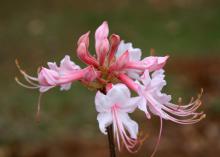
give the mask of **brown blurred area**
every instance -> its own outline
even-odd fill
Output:
[[[0,157],[70,157],[74,156],[85,157],[98,157],[109,156],[107,137],[99,132],[94,105],[94,91],[89,91],[77,83],[73,85],[70,91],[64,92],[54,89],[44,94],[42,103],[41,122],[36,125],[34,117],[37,102],[38,92],[24,89],[14,82],[14,76],[21,77],[14,63],[15,57],[19,60],[23,68],[29,73],[35,75],[37,67],[45,65],[47,61],[59,61],[65,54],[69,54],[76,63],[81,64],[75,55],[76,43],[79,36],[89,30],[94,33],[96,27],[106,19],[110,27],[110,33],[117,33],[127,42],[132,42],[134,47],[142,48],[143,56],[148,56],[151,48],[155,49],[157,55],[164,55],[169,54],[170,58],[165,68],[167,84],[165,91],[173,96],[173,100],[175,103],[180,95],[186,103],[203,88],[204,90],[202,110],[207,113],[207,118],[195,125],[184,126],[164,121],[163,135],[155,157],[217,157],[220,153],[220,47],[220,2],[216,0],[140,0],[136,1],[132,0],[84,0],[80,1],[70,0],[59,1],[39,0],[30,0],[10,1],[1,1],[0,18],[0,69],[1,75],[0,102],[1,106],[0,113]],[[130,154],[123,148],[122,152],[117,152],[117,156],[124,157],[134,157],[150,156],[154,148],[159,130],[159,121],[157,117],[147,120],[142,112],[137,112],[131,117],[139,122],[141,132],[145,133],[148,137],[138,153]],[[94,52],[94,37],[91,33],[91,52]]]

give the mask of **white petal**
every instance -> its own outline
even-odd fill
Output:
[[[76,70],[80,69],[80,67],[74,63],[74,62],[70,60],[70,56],[67,55],[61,60],[60,65],[61,70],[71,71],[72,70]]]
[[[138,107],[141,111],[145,112],[147,118],[150,119],[151,117],[147,109],[147,101],[143,96],[142,99],[138,105]]]
[[[116,58],[119,58],[122,54],[128,50],[129,52],[129,59],[132,61],[140,61],[142,52],[141,51],[139,48],[133,48],[132,43],[126,43],[122,40],[119,45],[116,53]]]
[[[130,113],[134,112],[134,111],[137,107],[138,105],[143,103],[143,100],[146,100],[141,97],[131,97],[133,98],[129,98],[127,102],[128,103],[122,104],[120,106],[120,111],[127,112],[125,113]]]
[[[127,51],[125,50],[127,50],[131,47],[131,43],[129,43],[125,44],[123,40],[122,40],[119,45],[117,51],[115,55],[117,59],[118,58],[125,52]]]
[[[48,66],[51,70],[58,71],[59,68],[58,67],[56,63],[57,62],[48,62],[48,64],[47,62]]]
[[[166,72],[162,69],[158,70],[156,70],[156,71],[152,73],[152,78],[160,76],[158,77],[160,77],[164,78],[164,72]]]
[[[122,104],[126,103],[127,99],[130,98],[130,92],[127,86],[123,84],[120,83],[115,85],[108,91],[107,96],[111,99],[112,103],[117,104]]]
[[[149,71],[147,70],[145,70],[143,75],[142,75],[140,79],[145,86],[145,87],[149,85],[151,81],[150,74],[149,76]]]
[[[156,91],[153,93],[151,94],[154,94],[154,98],[160,102],[161,104],[165,104],[171,101],[171,95],[168,95],[164,93],[161,93],[160,91]]]
[[[140,70],[128,69],[129,70],[125,70],[127,71],[127,75],[131,78],[137,80],[141,79],[140,78],[140,73],[141,71]]]
[[[122,122],[126,129],[129,133],[131,137],[131,138],[136,139],[137,139],[138,129],[138,124],[134,121],[131,119],[130,118],[128,114],[126,113],[121,113],[119,114]]]
[[[158,70],[156,71],[152,74],[152,76],[151,87],[154,88],[156,88],[156,90],[160,90],[166,85],[166,81],[164,79],[165,75],[163,73],[165,72],[162,70]]]
[[[95,103],[97,112],[110,112],[111,110],[111,106],[114,105],[109,97],[108,97],[99,91],[96,93],[95,99]]]
[[[112,121],[113,121],[111,113],[99,113],[97,117],[98,123],[99,121],[99,126],[100,130],[103,134],[107,134],[106,130],[106,126],[107,128],[111,123],[112,125]]]
[[[131,61],[140,61],[141,59],[142,52],[141,51],[139,48],[135,48],[135,50],[133,47],[129,49],[129,56]]]

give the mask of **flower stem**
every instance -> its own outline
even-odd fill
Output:
[[[111,125],[107,127],[108,139],[109,145],[110,157],[116,157],[115,147],[113,133],[113,129],[112,125]]]
[[[110,157],[116,157],[115,147],[114,140],[113,130],[113,126],[111,123],[111,125],[107,127],[108,140],[109,146]],[[106,94],[106,89],[104,88],[98,90],[104,94]]]

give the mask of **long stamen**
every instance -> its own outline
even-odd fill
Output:
[[[38,98],[37,109],[37,110],[35,118],[37,123],[41,122],[40,121],[40,115],[41,103],[42,95],[43,95],[41,92]]]
[[[129,152],[134,153],[138,151],[133,150],[131,150],[135,148],[134,147],[138,144],[137,140],[131,139],[127,134],[122,123],[118,117],[117,112],[116,113],[115,108],[113,108],[112,111],[114,119],[114,125],[117,130],[114,131],[118,132],[116,134],[117,141],[119,141],[119,134],[125,146]],[[120,151],[120,145],[118,145],[119,149]]]
[[[39,87],[39,85],[31,81],[28,77],[24,75],[25,80],[29,83],[34,86]]]
[[[184,116],[197,115],[201,113],[197,112],[198,113],[194,112],[201,106],[201,101],[197,100],[192,104],[194,104],[191,108],[187,109],[180,109],[178,110],[170,108],[165,104],[161,107],[166,111],[167,111],[172,114],[178,116]]]
[[[21,74],[34,81],[38,81],[38,79],[29,75],[23,70],[22,69],[17,59],[16,58],[15,63],[16,65]]]
[[[153,154],[152,152],[151,157],[153,157],[155,154],[158,148],[160,141],[162,133],[163,121],[161,115],[160,117],[160,131],[159,132],[157,141],[155,146],[154,149]]]
[[[118,130],[117,124],[116,123],[115,116],[113,116],[113,125],[114,131],[114,135],[116,138],[119,151],[121,151],[121,145],[119,137],[119,134],[117,130]]]
[[[153,108],[159,113],[160,113],[159,116],[163,116],[163,115],[168,119],[174,122],[181,124],[193,124],[198,122],[202,119],[205,118],[205,114],[201,113],[203,112],[198,113],[194,113],[194,111],[189,112],[185,112],[185,115],[183,115],[183,113],[184,111],[177,113],[179,112],[175,113],[175,112],[171,110],[170,112],[164,105],[161,104],[152,97],[151,95],[147,94],[146,97],[152,105]],[[189,116],[193,116],[193,117],[186,119],[178,119],[172,116],[171,116],[167,113],[160,109],[163,109],[170,113],[171,114],[175,114],[177,116],[185,116],[183,117]],[[159,106],[159,108],[157,107],[155,106]],[[198,117],[199,116],[201,117]]]
[[[20,85],[26,88],[31,89],[36,89],[40,87],[34,86],[30,86],[23,83],[19,81],[20,80],[16,77],[15,76],[15,81]]]

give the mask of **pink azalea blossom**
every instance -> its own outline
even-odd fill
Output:
[[[169,56],[149,56],[142,59],[141,58],[142,53],[140,48],[133,48],[132,43],[126,43],[116,34],[109,35],[108,23],[105,20],[97,29],[95,32],[95,53],[92,55],[89,51],[89,39],[90,31],[84,34],[78,39],[76,52],[79,59],[86,64],[86,67],[82,69],[72,61],[71,61],[69,56],[67,55],[62,59],[59,66],[54,62],[48,62],[48,68],[42,67],[38,72],[36,77],[30,76],[17,65],[21,73],[29,84],[30,85],[23,84],[16,77],[16,81],[21,85],[27,88],[34,89],[39,89],[41,93],[45,92],[56,86],[60,86],[60,90],[69,90],[73,82],[79,81],[88,88],[97,90],[97,93],[95,97],[95,103],[98,114],[97,119],[99,123],[99,127],[102,133],[107,134],[106,129],[109,125],[113,125],[113,133],[120,151],[122,143],[123,143],[129,152],[136,152],[142,141],[138,137],[138,124],[129,117],[129,114],[133,112],[138,108],[143,111],[148,119],[150,119],[152,114],[160,117],[160,129],[157,144],[151,157],[155,154],[160,140],[162,129],[162,121],[163,119],[172,121],[181,124],[192,124],[197,122],[204,118],[205,114],[197,111],[201,104],[200,96],[195,100],[186,105],[179,105],[171,102],[171,96],[164,93],[162,93],[162,89],[166,84],[164,72],[162,69],[165,65]],[[131,97],[131,94],[128,88],[136,92],[137,97]],[[37,115],[39,115],[40,103],[38,103],[38,110]],[[103,89],[105,89],[106,93],[102,93]],[[39,102],[41,98],[41,94],[40,93]]]
[[[148,69],[150,71],[156,70],[162,68],[165,64],[168,58],[168,56],[162,57],[157,57],[153,56],[147,57],[142,60],[141,59],[142,52],[141,51],[139,48],[133,48],[132,43],[124,43],[124,41],[121,41],[121,42],[116,53],[116,56],[117,60],[115,64],[116,66],[113,65],[112,68],[113,66],[115,70],[120,70],[126,72],[128,76],[134,79],[139,79],[140,74],[142,74],[144,70]],[[122,57],[126,55],[128,56],[123,58]]]
[[[110,88],[106,94],[106,95],[99,91],[97,93],[95,97],[95,103],[97,112],[99,112],[97,119],[99,123],[99,127],[101,131],[103,134],[107,134],[106,129],[109,125],[113,124],[114,135],[116,139],[118,146],[118,147],[120,151],[121,145],[120,141],[121,139],[128,151],[133,152],[135,148],[138,144],[138,124],[129,117],[128,113],[132,113],[136,108],[140,104],[144,103],[143,99],[140,97],[131,97],[131,95],[129,89],[123,84],[115,84],[117,85],[113,85],[111,89]],[[128,131],[129,135],[127,133]]]
[[[97,71],[100,71],[100,77],[98,80],[102,82],[108,82],[112,79],[117,78],[122,73],[127,75],[133,79],[138,79],[141,74],[147,69],[150,71],[156,70],[162,68],[165,64],[169,56],[162,57],[158,57],[154,56],[147,57],[141,60],[141,56],[142,52],[139,48],[133,48],[132,43],[126,43],[122,40],[121,42],[119,35],[113,34],[111,35],[109,41],[108,39],[109,29],[106,20],[102,25],[98,27],[95,33],[95,41],[96,57],[91,55],[88,50],[89,46],[89,36],[90,32],[86,33],[80,37],[77,43],[78,44],[77,51],[77,55],[82,61],[88,65],[92,65]]]
[[[61,61],[60,63],[60,67],[57,66],[55,62],[48,62],[48,65],[49,69],[44,67],[41,68],[38,74],[38,77],[33,77],[29,75],[22,70],[20,68],[21,73],[24,75],[25,79],[29,82],[31,86],[27,85],[25,85],[19,81],[17,80],[18,83],[28,88],[39,88],[40,92],[45,92],[51,88],[55,87],[56,86],[61,86],[60,90],[69,90],[71,86],[71,83],[77,80],[83,80],[92,81],[96,78],[98,74],[94,71],[92,66],[88,66],[88,67],[84,69],[80,69],[80,67],[73,62],[67,54]]]

